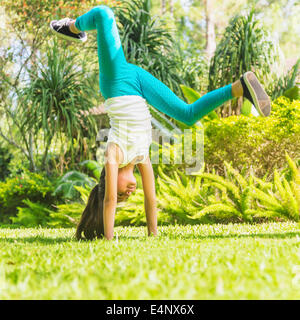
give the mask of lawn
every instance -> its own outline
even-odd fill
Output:
[[[20,229],[0,228],[0,299],[300,299],[300,224],[287,222],[252,225],[246,224],[182,226],[168,226],[159,228],[160,235],[155,238],[146,238],[144,227],[119,227],[115,229],[116,238],[112,241],[99,240],[87,242],[78,242],[73,239],[74,229]]]

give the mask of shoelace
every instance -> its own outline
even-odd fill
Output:
[[[56,22],[57,27],[58,26],[57,30],[59,30],[64,27],[67,26],[65,27],[69,27],[69,22],[72,20],[69,18],[66,18],[62,19]]]

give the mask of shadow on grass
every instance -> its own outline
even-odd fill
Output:
[[[255,238],[276,239],[284,239],[295,238],[299,237],[300,239],[300,232],[288,232],[284,233],[268,233],[238,234],[234,234],[224,235],[220,234],[216,235],[201,235],[197,234],[177,235],[179,236],[173,235],[167,237],[172,240],[179,239],[187,240],[192,239],[204,240],[211,239],[225,239],[238,238],[236,239],[245,238]],[[160,235],[163,236],[165,235]]]
[[[65,238],[61,237],[55,238],[45,237],[37,236],[35,237],[14,238],[10,237],[0,238],[0,243],[36,243],[48,245],[51,245],[60,243],[77,242],[75,238],[71,237],[67,237]]]
[[[290,239],[300,237],[300,232],[288,232],[284,233],[268,233],[246,234],[212,235],[204,235],[194,234],[178,235],[160,234],[156,240],[162,240],[167,237],[170,240],[206,240],[239,239],[251,238],[270,239]],[[0,238],[0,243],[36,243],[48,245],[52,245],[60,243],[76,242],[77,243],[79,242],[73,236],[63,237],[57,237],[57,238],[42,236],[38,235],[40,236],[22,237],[19,238],[11,237]],[[121,236],[117,237],[119,241],[132,240],[139,240],[146,241],[148,238],[145,236]],[[99,240],[86,240],[80,241],[83,243],[98,241],[102,241],[101,239]]]

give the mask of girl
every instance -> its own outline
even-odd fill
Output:
[[[268,116],[270,112],[270,100],[268,96],[254,74],[250,72],[245,73],[240,79],[233,83],[208,93],[192,104],[187,104],[173,93],[170,89],[149,73],[141,68],[126,61],[122,47],[113,11],[108,6],[100,5],[74,20],[67,18],[57,21],[51,21],[50,26],[51,30],[62,38],[82,42],[86,41],[87,37],[85,31],[97,29],[97,38],[100,76],[100,90],[105,100],[105,107],[110,119],[111,128],[109,133],[105,155],[106,161],[101,175],[100,182],[91,192],[88,202],[77,228],[76,235],[77,239],[82,239],[82,232],[87,239],[99,238],[104,235],[106,239],[113,239],[114,220],[117,202],[126,200],[136,187],[136,181],[132,171],[136,164],[141,174],[148,231],[148,235],[157,235],[157,224],[155,182],[152,166],[149,157],[149,147],[151,143],[151,117],[146,101],[160,111],[188,125],[192,125],[201,118],[225,102],[235,97],[244,96],[253,104],[262,116]]]

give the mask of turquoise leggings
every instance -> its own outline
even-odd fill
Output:
[[[97,29],[97,37],[100,75],[100,90],[105,99],[126,95],[137,95],[143,97],[152,106],[171,117],[188,125],[192,125],[204,116],[227,101],[233,98],[231,84],[210,92],[191,104],[188,104],[175,95],[169,88],[160,81],[145,70],[126,61],[122,47],[113,11],[107,6],[101,5],[94,8],[76,19],[75,27],[82,31],[87,31]]]

